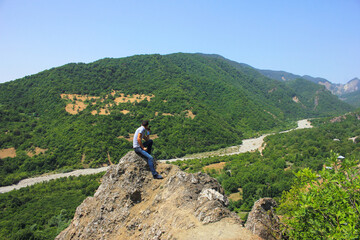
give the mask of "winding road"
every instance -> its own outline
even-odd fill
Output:
[[[160,162],[174,161],[181,160],[187,160],[191,159],[202,158],[212,156],[220,156],[238,154],[256,150],[257,149],[261,150],[263,148],[264,138],[270,134],[265,134],[257,138],[247,139],[243,140],[241,145],[237,146],[234,146],[212,152],[191,155],[191,156],[183,158],[172,159],[166,160],[157,160]],[[21,180],[19,183],[12,185],[8,186],[0,187],[0,193],[3,193],[29,186],[39,183],[47,181],[64,177],[74,176],[87,175],[94,174],[106,171],[110,167],[104,167],[93,169],[92,168],[86,169],[81,169],[66,173],[63,173],[47,175],[31,178]],[[298,127],[293,129],[281,132],[279,133],[283,133],[295,130],[308,128],[312,128],[310,121],[306,119],[297,121]]]

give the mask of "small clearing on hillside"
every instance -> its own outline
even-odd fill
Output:
[[[206,166],[203,168],[205,172],[207,171],[211,171],[213,169],[218,172],[222,170],[224,167],[226,163],[227,162],[219,162],[221,163],[217,163]]]
[[[111,93],[112,97],[117,96],[113,101],[115,103],[111,103],[104,105],[106,106],[97,110],[93,110],[91,113],[94,115],[98,114],[101,115],[110,115],[110,108],[115,105],[119,105],[121,103],[125,103],[129,102],[131,103],[140,102],[144,100],[150,101],[156,95],[147,95],[141,94],[125,95],[124,93],[120,93],[120,91],[115,91],[115,90]],[[104,102],[109,96],[108,94],[103,98],[98,97],[94,96],[83,95],[73,94],[60,94],[62,99],[70,100],[71,102],[66,105],[65,110],[69,113],[73,115],[77,114],[82,111],[86,109],[88,105],[85,101],[91,101],[95,100],[100,99],[100,102]],[[93,106],[97,102],[92,102]],[[122,111],[127,111],[126,115],[130,111],[124,110]]]
[[[196,115],[194,114],[193,113],[191,110],[186,110],[186,116],[189,118],[194,119]]]
[[[36,148],[33,150],[31,150],[27,151],[27,155],[30,157],[32,157],[36,155],[38,155],[42,153],[44,153],[49,149],[42,149],[38,147],[34,147]]]
[[[294,102],[299,103],[300,101],[297,96],[294,96],[292,99]]]
[[[230,194],[228,197],[230,200],[234,201],[238,201],[243,199],[243,192],[242,188],[238,188],[238,192]]]
[[[4,149],[0,150],[0,159],[6,158],[8,157],[12,158],[16,157],[16,149],[14,148],[7,148],[9,149]]]

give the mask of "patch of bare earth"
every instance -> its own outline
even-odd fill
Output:
[[[228,196],[229,199],[233,201],[238,201],[243,199],[243,192],[242,188],[239,188],[237,193],[233,193]]]
[[[119,97],[115,98],[114,102],[118,104],[120,103],[124,103],[131,102],[129,103],[139,102],[145,100],[150,101],[151,99],[152,98],[156,96],[154,95],[146,95],[142,94],[126,95],[122,93],[121,93]]]
[[[360,136],[355,136],[357,137],[348,138],[348,140],[350,140],[354,142],[355,143],[356,143],[356,139]]]
[[[124,139],[125,139],[129,141],[130,142],[132,142],[134,137],[134,134],[129,134],[129,136],[128,137],[124,136],[120,136],[117,138]]]
[[[276,86],[275,88],[268,90],[268,93],[271,93],[277,90]]]
[[[294,96],[292,99],[294,102],[299,103],[300,102],[297,96]]]
[[[193,119],[197,116],[190,110],[186,110],[182,112],[185,112],[187,118],[189,118]],[[163,113],[160,115],[165,116],[175,116],[175,114],[169,113]],[[155,112],[155,116],[159,116],[159,112]]]
[[[93,99],[100,99],[100,97],[84,95],[70,94],[61,94],[61,99],[66,99],[72,101],[66,105],[65,110],[69,113],[75,115],[87,108],[88,104],[85,103],[85,101],[90,101]],[[117,106],[121,103],[125,103],[129,102],[131,103],[140,102],[144,100],[150,101],[150,99],[156,96],[152,95],[137,94],[131,95],[126,95],[115,90],[110,94],[113,96],[121,94],[113,100]],[[93,110],[91,113],[94,115],[98,114],[101,115],[110,115],[110,108],[115,104],[111,103],[105,105],[105,107],[98,110]],[[100,102],[102,102],[110,96],[106,95]],[[93,102],[92,104],[94,105],[97,103]],[[128,110],[123,110],[126,111]]]
[[[35,148],[35,149],[31,151],[27,151],[27,155],[30,157],[32,157],[38,155],[42,153],[44,153],[49,149],[42,149],[38,147]]]
[[[189,118],[194,119],[196,115],[194,114],[193,113],[191,110],[187,110],[186,112],[186,116]]]
[[[219,162],[221,163],[217,163],[206,166],[203,168],[205,172],[206,171],[211,171],[213,169],[216,171],[221,171],[224,167],[226,163],[227,162]]]
[[[168,113],[162,113],[163,116],[174,116],[174,114]]]
[[[275,119],[277,118],[274,114],[268,111],[265,110],[263,111],[269,114]]]
[[[339,116],[334,118],[329,121],[332,123],[340,122],[345,119],[346,119],[346,118],[345,114],[344,116]]]
[[[75,101],[75,103],[70,103],[66,105],[65,110],[69,113],[73,115],[77,114],[82,111],[87,107],[87,105],[81,101]]]
[[[0,150],[0,159],[6,158],[8,157],[12,158],[16,157],[16,149],[14,148],[6,148],[8,149],[4,149]]]

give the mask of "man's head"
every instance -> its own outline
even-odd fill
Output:
[[[142,123],[142,127],[143,125],[147,130],[149,127],[149,121],[148,120],[144,120]]]

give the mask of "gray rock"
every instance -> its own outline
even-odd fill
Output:
[[[277,206],[277,203],[271,198],[262,198],[255,202],[253,207],[251,211],[248,216],[247,223],[246,221],[245,227],[253,233],[259,236],[264,239],[268,240],[277,239],[275,236],[277,236],[279,231],[278,227],[279,219],[274,213],[273,208]]]
[[[259,239],[242,227],[240,219],[226,208],[228,201],[220,184],[214,179],[203,173],[190,174],[181,171],[176,165],[159,164],[156,169],[165,178],[161,180],[153,179],[150,171],[145,160],[132,151],[122,158],[118,165],[110,167],[102,179],[102,183],[93,197],[87,198],[77,209],[74,217],[69,227],[59,234],[55,239],[188,239],[189,234],[195,239],[215,239],[210,236],[217,236],[216,239]],[[223,226],[222,230],[217,226]]]

